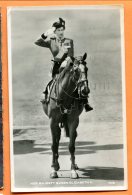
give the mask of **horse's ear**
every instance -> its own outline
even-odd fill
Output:
[[[83,56],[83,61],[85,61],[87,57],[87,53],[86,52]]]

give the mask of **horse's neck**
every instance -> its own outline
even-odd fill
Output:
[[[73,95],[74,89],[75,91],[76,86],[75,82],[73,82],[69,73],[66,73],[64,77],[62,79],[61,77],[58,83],[58,94],[59,98],[64,100],[68,102],[69,100],[70,102],[70,100]]]

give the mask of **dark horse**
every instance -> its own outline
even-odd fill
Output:
[[[58,171],[60,167],[58,161],[59,154],[58,153],[59,144],[61,133],[61,127],[63,126],[66,132],[66,136],[70,138],[69,145],[69,150],[71,157],[71,178],[78,178],[78,175],[76,171],[78,167],[75,163],[75,141],[77,136],[77,132],[76,130],[79,124],[79,116],[82,112],[84,107],[83,99],[87,99],[89,91],[88,85],[87,72],[88,69],[86,65],[86,61],[87,54],[85,53],[84,55],[76,58],[70,58],[68,59],[66,67],[62,70],[53,83],[51,87],[50,94],[49,103],[43,103],[43,107],[44,111],[49,118],[50,120],[50,125],[52,137],[52,151],[53,155],[52,162],[52,166],[51,178],[56,178],[58,177],[57,172]]]

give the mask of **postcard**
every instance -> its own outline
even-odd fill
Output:
[[[26,192],[83,191],[98,191],[127,190],[127,185],[126,120],[125,77],[124,18],[124,6],[116,5],[111,6],[109,5],[87,6],[54,6],[32,7],[8,7],[8,55],[9,62],[8,66],[9,82],[9,97],[11,160],[11,182],[12,192]]]

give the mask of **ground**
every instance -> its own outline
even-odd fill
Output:
[[[14,130],[14,154],[15,182],[15,187],[20,188],[27,188],[58,187],[77,186],[84,187],[88,187],[95,186],[93,187],[106,186],[120,186],[124,185],[124,163],[123,159],[124,155],[123,151],[124,145],[123,147],[122,122],[108,122],[102,121],[98,122],[88,122],[82,118],[89,116],[91,112],[87,113],[83,112],[81,117],[80,122],[78,129],[78,136],[76,142],[76,162],[79,168],[78,173],[80,178],[76,180],[70,179],[70,157],[68,149],[68,138],[65,138],[63,128],[62,131],[59,153],[60,155],[59,160],[60,166],[60,170],[58,173],[59,179],[50,179],[51,163],[52,156],[51,149],[51,138],[49,126],[47,125],[38,128],[34,127],[30,127],[25,129],[18,129]],[[81,123],[81,118],[83,121]]]

